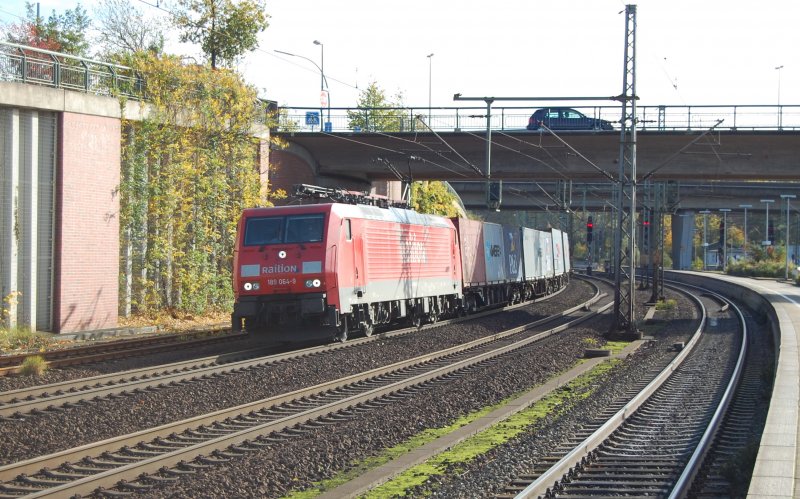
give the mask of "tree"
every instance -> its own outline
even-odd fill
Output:
[[[254,50],[258,44],[257,35],[268,27],[268,16],[264,12],[265,8],[264,0],[242,0],[236,3],[232,0],[179,0],[179,4],[184,10],[176,14],[174,20],[177,27],[183,31],[179,37],[182,42],[188,41],[200,44],[203,51],[210,60],[212,69],[216,69],[218,62],[223,64],[230,63],[246,52]]]
[[[18,23],[10,25],[6,31],[6,38],[9,42],[80,56],[87,56],[89,44],[86,38],[86,34],[90,24],[90,19],[85,9],[78,3],[74,9],[68,9],[62,14],[57,14],[54,9],[46,20],[38,13],[34,4],[26,1],[25,6],[26,13],[25,19]]]
[[[99,42],[103,47],[106,56],[113,54],[129,54],[141,51],[147,51],[158,53],[163,51],[164,43],[163,24],[156,19],[146,19],[140,11],[134,7],[132,3],[127,0],[102,0],[95,11],[96,27],[99,32]]]
[[[261,144],[252,131],[263,116],[263,107],[256,107],[256,90],[245,84],[239,74],[226,69],[214,70],[200,65],[183,65],[178,57],[158,56],[149,52],[138,52],[132,58],[133,68],[148,80],[148,114],[136,120],[123,119],[123,151],[120,193],[121,260],[120,293],[124,311],[147,313],[169,308],[197,313],[212,307],[229,308],[233,299],[231,285],[232,257],[238,218],[243,208],[268,204],[275,196],[261,182],[258,154]],[[275,124],[268,121],[267,129]]]
[[[459,200],[452,190],[445,182],[437,181],[418,181],[411,184],[411,206],[416,212],[440,215],[448,217],[454,217],[459,216]]]
[[[366,89],[362,90],[357,104],[358,110],[354,111],[348,111],[349,127],[354,129],[359,128],[365,131],[372,131],[395,132],[402,131],[405,127],[405,116],[402,109],[396,109],[404,107],[402,93],[398,93],[393,100],[389,100],[383,90],[373,80]]]

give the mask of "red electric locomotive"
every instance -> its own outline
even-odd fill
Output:
[[[292,340],[333,337],[343,341],[351,330],[370,336],[375,326],[406,320],[418,325],[423,321],[435,321],[438,316],[459,311],[462,303],[462,268],[455,227],[449,219],[399,208],[335,203],[246,209],[239,220],[237,246],[234,253],[233,284],[236,299],[232,319],[233,329],[264,330],[276,337]]]

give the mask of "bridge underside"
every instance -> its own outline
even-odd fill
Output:
[[[276,134],[292,145],[287,151],[273,151],[277,156],[300,153],[318,178],[349,179],[354,181],[395,180],[399,177],[456,181],[486,178],[486,133],[450,132],[446,133],[333,133]],[[796,180],[800,154],[800,131],[751,131],[727,130],[710,133],[700,139],[701,132],[640,132],[637,136],[637,169],[640,178],[655,170],[651,180]],[[491,159],[491,178],[507,180],[559,180],[592,181],[618,178],[619,133],[614,131],[596,132],[560,132],[558,138],[546,133],[522,131],[516,132],[496,132],[492,134]]]
[[[566,207],[574,211],[586,211],[593,212],[610,210],[612,204],[614,183],[610,182],[574,182],[569,186],[553,181],[507,181],[503,181],[502,208],[509,210],[555,211]],[[693,181],[674,181],[674,207],[684,210],[700,210],[739,209],[739,205],[750,205],[753,212],[765,211],[765,206],[760,200],[770,199],[780,202],[782,194],[800,194],[800,182],[764,182],[718,181],[714,180],[705,182]],[[459,195],[465,207],[470,210],[486,210],[486,181],[451,181],[450,184]],[[639,185],[639,195],[643,200],[647,195],[647,185]],[[781,209],[773,204],[771,210]]]

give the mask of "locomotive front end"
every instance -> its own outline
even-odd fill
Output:
[[[326,211],[307,206],[301,207],[245,210],[239,223],[237,246],[234,255],[233,285],[236,299],[232,316],[233,330],[239,330],[244,326],[249,331],[269,331],[272,335],[295,339],[331,336],[338,320],[336,307],[328,303],[328,282],[335,282],[335,277],[326,273]]]

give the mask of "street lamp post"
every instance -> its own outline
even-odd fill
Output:
[[[327,104],[328,115],[327,118],[327,122],[330,123],[330,103],[329,86],[327,85],[327,81],[324,75],[324,44],[318,40],[314,40],[313,43],[316,45],[320,46],[321,52],[321,62],[320,66],[321,78],[321,89],[320,93],[321,99],[324,94],[325,103]],[[322,119],[322,108],[320,114]],[[321,122],[321,131],[323,126]],[[327,94],[326,91],[326,86],[327,88]]]
[[[703,214],[703,262],[702,269],[706,271],[707,253],[707,245],[708,247],[707,238],[707,217],[711,212],[708,210],[703,210],[698,213]]]
[[[731,211],[730,209],[724,208],[718,210],[723,213],[723,231],[721,244],[722,248],[722,254],[723,260],[722,264],[723,272],[727,270],[727,232],[728,228],[727,223],[727,213]]]
[[[747,216],[747,212],[748,208],[752,208],[752,204],[740,204],[739,207],[744,209],[744,256],[746,261],[748,255],[747,251],[748,243],[748,239]]]
[[[327,80],[324,74],[324,49],[323,48],[321,62],[323,66],[321,66],[311,59],[307,57],[279,50],[275,50],[274,52],[289,56],[301,58],[311,63],[320,71],[321,77],[321,87],[320,98],[325,91],[325,87],[328,87],[328,91],[326,95],[326,99],[328,111],[328,120],[330,120],[330,102],[329,87],[327,84]],[[323,131],[323,110],[321,107],[320,112],[320,130]],[[323,44],[320,42],[316,40],[312,43],[323,47]]]
[[[428,123],[430,127],[431,121],[431,111],[432,107],[431,103],[432,99],[431,100],[432,92],[432,58],[434,55],[434,53],[430,53],[427,57],[429,61],[429,102]]]
[[[759,201],[766,204],[766,208],[765,225],[764,239],[761,244],[764,246],[768,246],[773,243],[768,239],[769,235],[769,205],[775,202],[775,200],[769,199],[763,199]]]
[[[778,127],[781,128],[782,126],[782,111],[780,106],[781,96],[781,70],[785,66],[781,65],[774,68],[778,71],[778,93],[777,97],[778,113],[779,113],[778,120]]]
[[[785,243],[785,279],[789,280],[788,279],[789,273],[789,243],[790,239],[789,224],[790,200],[796,198],[796,195],[785,194],[781,194],[780,197],[786,200],[786,220]]]

